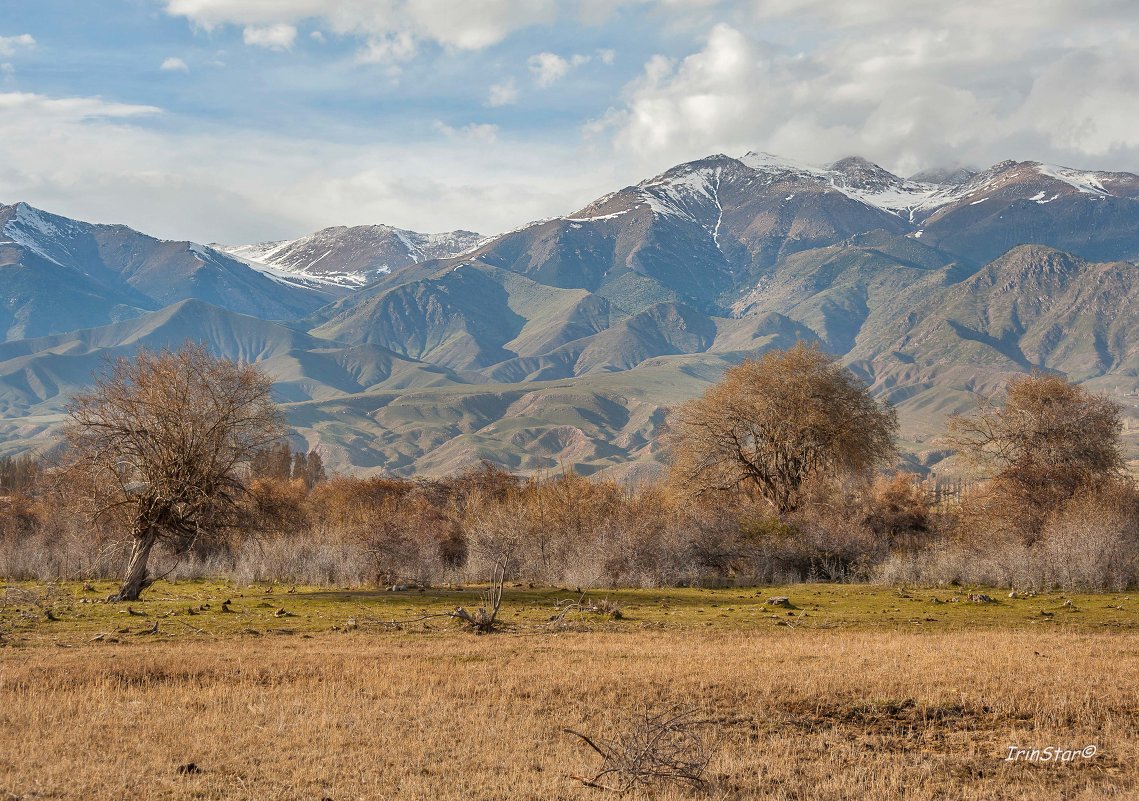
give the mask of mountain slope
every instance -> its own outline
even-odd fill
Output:
[[[234,311],[270,319],[295,319],[325,304],[329,298],[323,293],[279,283],[227,255],[193,243],[158,240],[123,226],[89,224],[50,214],[22,203],[0,207],[0,274],[4,278],[5,296],[0,322],[5,339],[35,336],[106,323],[138,315],[185,299],[196,298]]]
[[[1093,260],[1139,259],[1139,177],[1126,173],[1088,172],[1034,162],[1004,162],[974,176],[954,191],[961,196],[920,220],[923,241],[965,258],[979,266],[1022,244],[1044,244]]]
[[[93,376],[106,368],[108,359],[131,354],[144,347],[149,349],[176,348],[188,341],[205,343],[214,355],[249,363],[259,363],[274,377],[276,398],[286,402],[343,396],[386,387],[434,386],[455,383],[461,380],[443,368],[410,360],[375,345],[345,348],[273,322],[231,312],[197,300],[187,300],[135,318],[100,327],[44,337],[0,343],[0,417],[15,418],[30,414],[57,413],[74,393],[89,385]]]
[[[917,363],[995,366],[1007,370],[1053,369],[1080,381],[1114,372],[1139,376],[1139,266],[1128,262],[1094,263],[1045,246],[1028,245],[1015,248],[962,282],[949,286],[913,309],[920,319],[909,325],[896,325],[892,341],[888,336],[866,341],[859,354],[904,354]]]

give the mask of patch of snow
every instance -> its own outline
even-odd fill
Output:
[[[698,225],[706,230],[716,248],[720,249],[719,232],[723,218],[723,208],[719,198],[719,192],[723,171],[722,166],[704,166],[674,172],[639,184],[635,189],[644,205],[645,203],[656,216],[673,217]]]
[[[972,202],[968,205],[978,205],[982,203],[983,203],[989,199],[990,198],[986,197]]]
[[[389,256],[398,266],[407,266],[435,258],[448,258],[472,250],[481,244],[477,235],[467,231],[456,231],[425,234],[382,225],[328,228],[297,239],[218,248],[276,279],[299,282],[307,286],[354,289],[373,282],[379,274],[391,272],[391,263],[377,263]],[[343,254],[345,265],[335,265],[338,254]]]
[[[408,250],[413,259],[416,263],[426,260],[422,251],[412,240],[408,232],[401,229],[393,229],[394,234],[399,240]]]
[[[952,203],[962,198],[960,188],[918,183],[900,179],[899,183],[876,189],[862,190],[836,186],[837,189],[853,199],[859,200],[870,206],[901,216],[905,215],[911,223],[918,211],[932,210]]]
[[[320,256],[317,259],[310,263],[306,269],[311,269],[323,259],[329,255],[332,251],[331,249],[327,250]]]
[[[50,251],[50,245],[60,246],[59,240],[72,237],[76,233],[74,224],[62,228],[38,210],[24,203],[17,203],[16,212],[4,227],[3,233],[8,236],[10,241],[35,253],[39,256],[56,264],[63,265]],[[63,218],[57,218],[63,223]]]
[[[959,187],[919,182],[900,178],[882,170],[872,173],[875,181],[864,185],[857,185],[842,171],[782,158],[766,153],[750,152],[738,161],[759,173],[771,183],[788,180],[812,183],[830,191],[834,191],[874,208],[899,216],[903,216],[912,222],[918,211],[935,209],[954,202],[964,195]],[[789,201],[795,196],[792,192],[784,201]]]
[[[327,288],[332,287],[354,289],[361,287],[370,282],[368,275],[355,272],[335,272],[309,273],[304,269],[297,269],[292,267],[276,265],[268,261],[261,261],[242,254],[243,247],[225,250],[229,255],[277,282],[282,284],[312,288]]]
[[[215,251],[208,247],[192,242],[187,243],[188,249],[198,261],[205,263],[212,261],[212,257]]]
[[[784,158],[763,152],[749,152],[738,160],[744,165],[758,172],[770,174],[795,173],[823,178],[829,178],[831,174],[827,169],[791,159]]]
[[[722,171],[718,168],[716,172],[716,184],[713,196],[717,209],[717,219],[712,234],[713,241],[719,251],[723,252],[719,240],[719,232],[723,219],[723,208],[719,198],[719,192],[722,175]]]
[[[277,282],[283,284],[295,286],[299,285],[311,288],[326,288],[330,286],[346,288],[358,288],[369,283],[368,277],[360,273],[350,272],[336,272],[314,275],[287,268],[281,268],[271,265],[243,260],[247,265]]]
[[[581,217],[573,216],[561,219],[574,221],[589,222],[599,221],[613,219],[624,215],[632,211],[638,207],[646,204],[640,203],[635,206],[613,213],[601,215]]]
[[[1108,197],[1111,193],[1102,186],[1102,173],[1076,170],[1055,165],[1043,164],[1036,164],[1036,170],[1042,175],[1059,180],[1073,187],[1082,193]]]
[[[239,258],[262,262],[271,263],[274,256],[293,245],[300,240],[281,240],[229,247],[219,246],[221,250]]]
[[[552,222],[567,219],[562,217],[549,217],[531,221],[514,229],[512,229],[500,235],[488,237],[482,240],[478,243],[477,247],[481,247],[505,235],[524,232],[532,228]],[[588,218],[574,218],[577,219],[590,219]]]

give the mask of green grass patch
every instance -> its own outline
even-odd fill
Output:
[[[900,589],[873,585],[802,584],[779,587],[709,589],[691,588],[596,590],[585,594],[593,602],[608,600],[621,614],[573,610],[561,616],[559,604],[577,602],[583,596],[577,589],[507,585],[499,618],[506,633],[575,630],[627,630],[639,628],[802,629],[943,631],[979,628],[1094,630],[1139,630],[1139,597],[1131,594],[1084,594],[1048,593],[1010,598],[1007,592],[977,588]],[[481,587],[474,586],[398,591],[250,585],[205,581],[161,582],[151,587],[137,603],[108,603],[104,600],[117,586],[113,583],[7,584],[0,599],[0,646],[56,644],[66,646],[88,642],[127,643],[159,638],[200,638],[302,636],[328,631],[439,634],[463,630],[457,622],[441,615],[457,607],[476,608],[481,604]],[[985,593],[994,602],[973,602],[969,596]],[[771,605],[768,599],[787,596],[789,605]]]

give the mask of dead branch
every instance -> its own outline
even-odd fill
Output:
[[[407,619],[377,620],[365,614],[360,614],[357,624],[361,621],[397,628],[401,626],[443,617],[456,619],[468,625],[478,633],[491,633],[497,625],[497,617],[501,609],[506,567],[505,560],[496,563],[493,573],[491,586],[482,594],[482,606],[473,612],[460,606],[451,611],[427,614]]]
[[[590,598],[586,593],[582,593],[577,600],[559,600],[555,601],[556,614],[550,618],[550,624],[555,627],[561,625],[571,613],[601,615],[607,615],[616,620],[622,619],[624,615],[620,604],[607,597],[596,601]]]
[[[205,635],[209,633],[208,632],[184,621],[178,620],[173,621],[176,622],[189,629],[190,629],[196,633]]]
[[[600,769],[591,777],[572,777],[586,786],[623,794],[638,787],[645,787],[655,784],[678,784],[697,788],[705,786],[703,775],[712,757],[697,729],[705,722],[697,717],[697,709],[673,708],[654,713],[645,712],[636,716],[627,731],[610,741],[594,738],[570,728],[563,729],[564,733],[576,736],[603,759]]]
[[[506,560],[500,560],[495,563],[491,587],[483,593],[483,606],[473,613],[469,612],[462,607],[457,607],[450,615],[466,623],[472,627],[479,633],[488,633],[494,630],[498,614],[501,607],[506,568]]]

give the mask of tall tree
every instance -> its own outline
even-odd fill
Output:
[[[117,516],[130,527],[132,547],[123,583],[111,600],[135,600],[154,579],[148,573],[148,560],[154,545],[164,540],[183,550],[202,538],[214,537],[241,520],[242,505],[248,492],[246,463],[283,435],[283,416],[270,398],[271,380],[255,367],[213,357],[200,345],[188,344],[178,351],[141,351],[132,359],[118,359],[108,377],[98,380],[94,392],[77,396],[69,406],[70,421],[65,433],[76,457],[71,468],[89,490],[91,510],[96,517]]]
[[[30,454],[22,454],[24,455],[0,457],[0,494],[4,494],[26,490],[34,484],[39,473],[40,466],[36,458]]]
[[[1003,406],[990,398],[982,399],[973,415],[955,415],[949,419],[946,441],[968,465],[978,469],[983,476],[992,480],[987,494],[989,522],[1011,523],[1030,541],[1035,539],[1049,517],[1080,492],[1094,489],[1125,476],[1126,464],[1122,446],[1122,409],[1115,400],[1091,393],[1055,375],[1038,373],[1014,378],[1008,383]]]
[[[721,382],[709,388],[703,397],[680,406],[668,419],[673,460],[669,478],[683,490],[698,495],[727,490],[754,489],[781,515],[799,507],[803,488],[809,479],[844,474],[866,474],[895,458],[896,413],[887,405],[878,403],[855,376],[818,350],[800,344],[787,351],[773,351],[727,370]]]
[[[307,467],[306,486],[311,489],[319,483],[327,479],[327,474],[323,464],[323,460],[320,454],[315,448],[309,451],[307,459]]]
[[[299,451],[293,454],[293,459],[291,473],[291,480],[303,482],[309,488],[307,457],[305,451]]]

